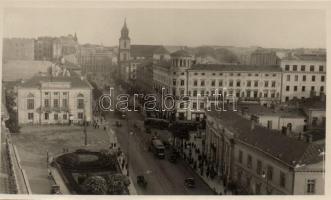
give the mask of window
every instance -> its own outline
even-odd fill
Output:
[[[297,65],[293,65],[293,71],[297,71]]]
[[[176,79],[173,79],[173,86],[176,86]]]
[[[28,113],[28,120],[33,120],[34,116],[34,113]]]
[[[305,90],[305,86],[302,86],[302,92],[306,91]]]
[[[286,77],[287,81],[290,81],[290,75],[287,75],[287,79]]]
[[[185,90],[184,89],[180,89],[180,95],[183,96],[185,92]]]
[[[181,86],[184,86],[185,83],[184,80],[181,80],[180,83]]]
[[[258,81],[254,81],[254,87],[258,87]]]
[[[233,87],[233,80],[230,80],[229,82],[229,86],[232,87]]]
[[[202,97],[203,95],[204,97],[204,92],[205,94],[204,90],[201,90],[200,92]]]
[[[205,74],[206,73],[202,73],[200,74],[204,76]]]
[[[44,101],[44,105],[45,107],[49,107],[49,99],[45,99]]]
[[[269,81],[265,81],[265,87],[268,87],[269,83]]]
[[[67,108],[67,99],[62,99],[62,106],[65,108]]]
[[[247,87],[251,87],[251,81],[247,81]]]
[[[237,81],[236,86],[239,87],[240,87],[240,81]]]
[[[320,88],[320,92],[324,92],[324,86],[321,86]]]
[[[315,82],[315,76],[313,74],[312,78],[312,82]]]
[[[211,82],[211,86],[215,86],[215,80],[212,80]]]
[[[221,80],[219,80],[219,86],[223,86],[223,81]]]
[[[34,99],[27,99],[27,109],[31,110],[34,109]]]
[[[215,73],[212,73],[213,76],[215,76]]]
[[[319,72],[323,72],[324,67],[325,66],[321,65],[319,67]]]
[[[45,92],[45,96],[46,96],[50,93],[47,92]]]
[[[239,153],[238,157],[239,163],[242,163],[243,157],[243,153],[240,149],[239,151]]]
[[[255,74],[256,77],[260,75],[259,74]]]
[[[224,73],[219,73],[220,76],[224,75],[222,74]]]
[[[195,79],[193,85],[196,86],[198,85],[198,81],[196,80]]]
[[[289,65],[285,65],[285,71],[289,71],[290,67]]]
[[[270,76],[268,75],[270,74],[265,74],[266,77]]]
[[[58,99],[54,99],[53,102],[53,104],[54,108],[58,108],[59,106],[59,104]]]
[[[289,97],[287,95],[285,98],[285,101],[289,101]]]
[[[272,87],[276,87],[276,81],[272,81]]]
[[[83,114],[84,113],[80,112],[78,114],[78,119],[83,119]]]
[[[54,92],[54,95],[58,95],[58,92]]]
[[[241,76],[240,72],[239,74],[238,72],[237,76]]]
[[[289,91],[290,90],[290,86],[286,86],[286,91]]]
[[[267,124],[267,128],[272,129],[272,120],[268,120]]]
[[[251,76],[251,73],[249,73],[248,76]]]
[[[200,109],[204,109],[204,103],[202,101],[200,104]]]
[[[276,77],[276,74],[271,75],[274,77]]]
[[[63,96],[66,96],[67,94],[67,92],[63,92]]]
[[[63,114],[63,120],[67,120],[67,114]]]
[[[273,167],[269,166],[267,168],[267,178],[268,180],[272,180],[273,178]]]
[[[311,91],[315,91],[315,87],[313,86],[311,86]]]
[[[77,109],[78,108],[79,109],[83,109],[84,107],[84,99],[78,99]]]
[[[249,155],[247,157],[247,167],[250,168],[252,167],[252,157],[253,156]]]
[[[306,75],[303,75],[302,80],[302,81],[306,81]]]
[[[193,96],[197,96],[197,90],[193,90]]]
[[[286,178],[285,174],[286,173],[280,172],[280,186],[284,188],[286,184]]]
[[[230,73],[230,76],[233,76],[233,73]]]
[[[195,102],[193,102],[193,109],[197,109],[197,103]]]
[[[44,115],[44,119],[47,120],[49,119],[49,113],[45,113]]]
[[[54,115],[54,120],[58,120],[58,114],[56,112]]]
[[[294,91],[297,91],[297,86],[294,86]]]
[[[201,86],[205,86],[205,81],[203,80],[201,80],[200,84]]]
[[[301,65],[301,71],[305,71],[305,65]]]
[[[184,75],[184,72],[182,72],[181,75]]]
[[[259,160],[257,160],[257,164],[256,173],[259,175],[263,174],[262,173],[262,162]]]
[[[298,81],[298,75],[295,75],[294,79],[296,80],[294,81]]]
[[[312,194],[316,193],[315,192],[316,181],[312,179],[308,179],[307,182],[307,193]]]
[[[311,65],[310,67],[310,71],[313,72],[314,70],[314,65]]]
[[[325,76],[321,76],[321,82],[325,82]]]

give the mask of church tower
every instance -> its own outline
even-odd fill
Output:
[[[119,40],[119,57],[118,59],[119,63],[125,63],[129,61],[130,59],[130,44],[129,31],[126,24],[126,20],[125,18],[124,24],[121,31],[121,36]]]

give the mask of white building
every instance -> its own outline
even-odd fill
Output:
[[[300,99],[309,97],[314,96],[320,96],[321,93],[325,93],[326,81],[326,59],[325,55],[317,54],[306,54],[304,55],[291,55],[282,59],[281,62],[281,67],[283,72],[282,79],[282,102],[284,102],[292,99],[295,97]]]
[[[19,124],[58,124],[77,123],[81,122],[85,119],[87,121],[91,121],[92,117],[92,87],[87,81],[64,69],[64,70],[53,71],[52,75],[39,74],[26,81],[22,82],[18,87],[18,120]]]

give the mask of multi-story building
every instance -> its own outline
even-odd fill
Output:
[[[276,52],[270,50],[262,49],[257,49],[251,54],[250,59],[250,64],[253,65],[279,65],[280,60],[276,53]]]
[[[92,115],[92,87],[87,81],[75,74],[63,68],[62,69],[57,66],[52,66],[50,70],[51,74],[39,74],[23,82],[19,85],[17,90],[18,96],[17,104],[18,106],[18,120],[19,124],[57,124],[80,123],[84,121],[91,121]]]
[[[324,194],[325,175],[324,166],[324,154],[325,146],[315,144],[295,138],[291,138],[284,135],[279,131],[273,130],[257,125],[256,121],[243,118],[235,112],[231,111],[221,112],[212,111],[207,113],[207,123],[205,143],[205,152],[209,160],[210,166],[223,180],[226,185],[234,185],[239,194],[278,194],[282,195],[291,194],[297,195],[308,194]]]
[[[34,39],[20,38],[4,38],[3,41],[3,58],[5,61],[8,60],[34,60]]]
[[[76,33],[75,34],[74,36],[70,34],[67,36],[62,36],[54,39],[53,44],[53,59],[59,59],[64,56],[72,54],[76,54],[78,50],[78,41]]]
[[[176,106],[176,116],[180,119],[193,119],[198,120],[204,117],[205,110],[214,107],[218,102],[214,99],[210,98],[217,94],[222,95],[225,99],[230,100],[236,99],[243,102],[258,102],[267,106],[273,104],[280,103],[281,75],[281,70],[279,66],[260,66],[229,64],[195,64],[194,56],[183,50],[171,54],[171,62],[167,65],[163,64],[161,65],[156,63],[153,67],[153,72],[154,86],[159,92],[165,87],[165,91],[177,96],[177,100],[181,96],[188,96],[191,101],[183,100],[185,101],[178,100]],[[198,97],[199,103],[195,101]],[[188,106],[192,109],[187,109]]]
[[[35,41],[35,45],[34,52],[35,60],[45,60],[52,61],[53,59],[53,41],[56,39],[52,37],[38,37]]]
[[[288,101],[294,98],[302,99],[303,98],[308,98],[314,96],[320,96],[321,94],[325,94],[326,80],[326,56],[322,54],[303,54],[299,55],[290,55],[286,57],[281,60],[282,76],[282,97],[281,101],[283,102]]]

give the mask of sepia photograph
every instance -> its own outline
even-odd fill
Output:
[[[327,48],[327,10],[306,7],[299,9],[284,6],[259,8],[216,6],[211,9],[188,2],[184,4],[151,4],[155,6],[111,6],[104,2],[84,6],[78,2],[69,5],[52,3],[53,6],[29,4],[2,7],[2,24],[1,97],[1,141],[0,194],[40,195],[266,195],[325,195],[326,116]]]

